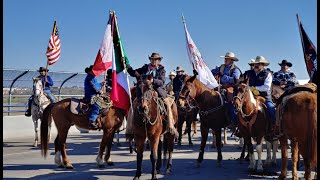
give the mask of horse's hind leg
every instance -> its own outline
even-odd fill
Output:
[[[204,123],[201,123],[200,127],[201,131],[201,142],[200,149],[197,161],[197,167],[200,167],[201,162],[203,161],[204,151],[206,144],[206,143],[208,136],[209,128],[204,125]]]
[[[61,146],[59,142],[59,134],[57,134],[57,136],[54,142],[55,146],[55,154],[54,161],[56,165],[60,168],[63,168],[64,166],[61,160]]]
[[[306,158],[304,158],[304,163],[305,171],[305,175],[304,176],[306,180],[311,180],[312,179],[311,174],[312,174],[311,171],[312,168],[310,160]]]
[[[172,156],[174,145],[174,136],[170,134],[168,134],[167,139],[166,137],[167,141],[165,145],[165,147],[166,145],[169,153],[169,156],[167,164],[166,171],[167,174],[172,172]]]
[[[292,141],[291,140],[292,148],[292,178],[296,180],[297,178],[298,180],[297,171],[297,162],[299,157],[298,148],[298,142]]]
[[[156,173],[159,174],[160,174],[160,169],[162,166],[162,151],[163,141],[162,143],[161,138],[159,141],[157,153],[158,157],[156,167]]]
[[[178,145],[180,146],[181,145],[182,137],[182,129],[184,121],[183,117],[179,117],[178,122],[177,130],[179,135],[178,138]]]
[[[107,136],[106,140],[107,139],[106,143],[107,142],[105,150],[106,154],[105,155],[104,160],[107,164],[109,166],[113,166],[114,164],[111,158],[111,154],[110,153],[111,151],[112,141],[114,137],[114,131],[111,135]]]
[[[68,160],[66,152],[66,140],[67,136],[70,126],[69,127],[63,126],[61,127],[65,128],[57,133],[59,133],[59,142],[61,149],[60,147],[62,158],[62,159],[64,166],[68,169],[73,169],[73,167],[70,161]]]
[[[227,128],[225,128],[223,129],[224,135],[224,144],[227,144]]]
[[[281,173],[279,177],[279,179],[285,179],[287,175],[288,156],[288,149],[287,151],[288,143],[287,138],[284,134],[283,136],[279,137],[279,139],[281,147],[281,160],[282,158],[281,167]]]

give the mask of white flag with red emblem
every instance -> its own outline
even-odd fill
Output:
[[[206,86],[211,89],[218,87],[218,84],[212,73],[202,58],[200,53],[193,41],[187,29],[186,24],[183,16],[183,20],[186,37],[186,46],[189,58],[189,60],[194,69],[197,70],[198,74],[197,79],[201,82]]]

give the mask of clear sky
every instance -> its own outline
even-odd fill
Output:
[[[118,24],[124,47],[133,68],[137,68],[149,62],[148,57],[153,52],[159,52],[163,59],[161,63],[165,66],[168,75],[178,65],[184,67],[188,74],[192,73],[192,69],[188,59],[184,29],[181,16],[185,16],[188,30],[193,40],[201,53],[204,60],[211,69],[223,63],[223,59],[218,57],[231,50],[239,59],[237,64],[242,71],[247,70],[250,59],[260,55],[264,56],[270,63],[269,68],[274,71],[281,69],[278,63],[285,59],[293,63],[291,70],[295,72],[298,79],[307,79],[308,75],[306,70],[296,16],[298,14],[303,25],[312,42],[317,46],[317,0],[299,0],[199,0],[163,0],[159,1],[143,0],[56,0],[52,1],[46,0],[3,0],[3,36],[4,68],[29,69],[35,70],[46,65],[46,58],[45,53],[52,30],[54,20],[56,20],[60,34],[61,44],[61,57],[57,63],[48,68],[52,71],[83,72],[88,65],[93,64],[104,34],[110,10],[115,10],[118,18]]]

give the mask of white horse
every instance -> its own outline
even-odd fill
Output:
[[[31,106],[31,111],[32,119],[34,124],[35,136],[35,141],[33,145],[35,148],[36,146],[37,148],[39,139],[38,138],[38,119],[41,119],[44,109],[51,103],[49,98],[44,94],[43,87],[42,83],[41,78],[33,78],[33,89],[34,95]],[[49,140],[50,142],[50,137],[51,123],[49,123],[49,127],[48,131],[49,135]]]

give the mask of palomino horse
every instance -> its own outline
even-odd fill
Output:
[[[301,154],[304,160],[305,173],[304,177],[308,180],[311,180],[311,175],[312,167],[316,167],[314,168],[317,169],[317,100],[316,85],[312,83],[304,86],[313,86],[313,91],[306,89],[301,89],[301,91],[294,92],[290,93],[285,92],[286,95],[280,97],[279,100],[280,102],[277,109],[277,122],[279,122],[279,126],[281,136],[280,137],[282,159],[281,168],[281,174],[278,179],[285,179],[287,172],[287,146],[288,146],[287,142],[288,138],[291,139],[292,147],[292,158],[293,166],[292,175],[293,179],[298,179],[297,174],[297,163],[299,158],[299,154]],[[289,90],[291,91],[298,88],[296,88]]]
[[[33,146],[36,147],[38,146],[38,140],[39,142],[38,135],[38,119],[41,119],[44,109],[50,104],[50,99],[44,94],[43,87],[42,83],[41,78],[33,78],[33,89],[34,95],[31,106],[31,111],[32,119],[34,124],[35,136],[35,140]],[[49,140],[50,142],[50,136],[51,124],[50,122],[48,132]]]
[[[182,128],[185,121],[186,123],[186,131],[185,131],[188,135],[188,137],[189,145],[193,145],[191,135],[191,124],[196,121],[198,111],[197,107],[192,103],[194,102],[186,102],[186,106],[184,107],[182,107],[178,106],[178,124],[177,129],[179,134],[178,141],[178,145],[181,145],[182,133]],[[194,126],[194,135],[196,131],[196,130]]]
[[[48,145],[47,140],[48,136],[48,125],[53,119],[55,123],[57,130],[57,136],[55,140],[55,164],[61,167],[65,167],[69,169],[73,169],[72,163],[68,160],[66,152],[66,140],[69,129],[73,124],[80,128],[90,130],[88,127],[88,114],[81,115],[73,114],[70,110],[71,99],[67,98],[58,102],[54,104],[50,104],[44,111],[43,116],[41,120],[41,146],[42,154],[45,158],[47,155]],[[122,109],[111,106],[107,112],[99,115],[100,120],[103,131],[103,135],[101,143],[100,142],[99,152],[96,159],[97,165],[102,168],[104,165],[102,158],[104,151],[106,152],[104,160],[108,165],[114,165],[110,157],[110,152],[113,139],[115,133],[119,128],[122,124],[126,112]],[[62,155],[62,163],[61,161],[61,157]]]
[[[166,173],[170,173],[172,166],[172,155],[174,144],[174,135],[170,134],[166,130],[167,121],[164,120],[165,116],[163,99],[159,98],[157,92],[153,89],[150,81],[152,77],[150,76],[142,76],[138,82],[137,87],[137,91],[140,91],[142,95],[141,99],[136,98],[133,104],[134,110],[133,122],[134,138],[136,146],[137,154],[137,167],[136,174],[134,178],[136,180],[141,176],[142,170],[142,164],[143,154],[145,146],[145,141],[148,136],[150,143],[150,147],[151,153],[150,157],[152,165],[152,179],[157,179],[156,174],[160,172],[160,169],[162,165],[161,159],[162,143],[160,137],[163,133],[164,141],[163,139],[164,155],[164,164],[167,157],[167,150],[169,153],[169,157],[166,169]],[[173,116],[175,124],[177,123],[177,106],[172,98],[172,108]]]
[[[270,152],[272,144],[270,143],[273,139],[271,131],[271,123],[268,115],[267,114],[267,110],[263,103],[264,99],[260,99],[261,97],[255,99],[248,85],[250,79],[246,79],[238,85],[236,96],[234,98],[234,105],[237,112],[238,120],[238,126],[240,131],[240,135],[244,138],[244,144],[248,147],[250,163],[248,167],[249,170],[255,170],[256,163],[255,158],[253,151],[253,147],[251,142],[251,138],[254,138],[256,142],[256,149],[258,156],[257,172],[263,172],[263,166],[261,158],[262,148],[263,139],[266,138],[267,150],[267,157],[265,165],[276,164],[276,152],[278,145],[278,140],[273,141],[273,148],[272,161],[271,158]]]
[[[201,139],[201,143],[199,155],[197,161],[197,166],[201,166],[200,165],[203,160],[205,145],[208,137],[209,129],[210,128],[215,131],[216,138],[216,142],[218,154],[218,166],[220,166],[222,161],[221,144],[221,128],[227,127],[227,119],[229,115],[228,113],[226,103],[225,105],[220,93],[216,91],[212,90],[208,88],[195,77],[197,76],[186,76],[181,92],[180,91],[178,102],[179,106],[184,107],[186,103],[191,99],[195,101],[199,109],[200,121]]]

